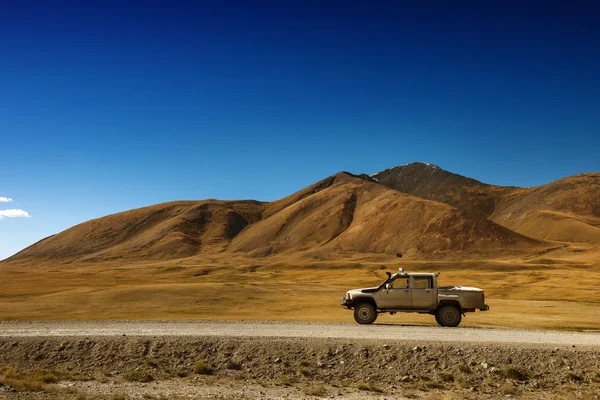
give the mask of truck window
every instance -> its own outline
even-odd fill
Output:
[[[408,278],[397,278],[391,282],[390,285],[391,288],[400,289],[408,288],[409,286],[409,282]]]
[[[432,288],[432,278],[430,277],[413,277],[413,288],[416,289],[428,289]]]

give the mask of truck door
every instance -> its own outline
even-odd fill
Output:
[[[378,307],[384,309],[411,309],[411,291],[409,287],[409,279],[406,277],[398,277],[391,282],[388,282],[389,288],[384,288],[379,291],[377,298]]]
[[[433,277],[429,276],[410,276],[411,285],[412,299],[411,309],[428,310],[434,310],[437,305],[437,295],[436,291],[433,287]]]

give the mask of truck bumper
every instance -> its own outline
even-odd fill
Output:
[[[480,311],[488,311],[490,309],[488,305],[486,303],[483,308],[480,309]]]
[[[341,306],[349,309],[353,307],[353,301],[345,298],[341,298],[343,299],[340,299],[340,304]]]

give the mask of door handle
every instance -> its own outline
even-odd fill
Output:
[[[432,291],[430,289],[426,289],[427,294],[428,293]]]
[[[409,291],[410,290],[406,289],[403,291],[408,293]]]

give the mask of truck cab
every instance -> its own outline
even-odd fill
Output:
[[[435,274],[421,273],[405,274],[400,273],[392,276],[384,286],[383,290],[378,291],[374,297],[381,309],[394,310],[418,310],[420,309],[429,310],[436,307],[437,303],[437,280]]]

